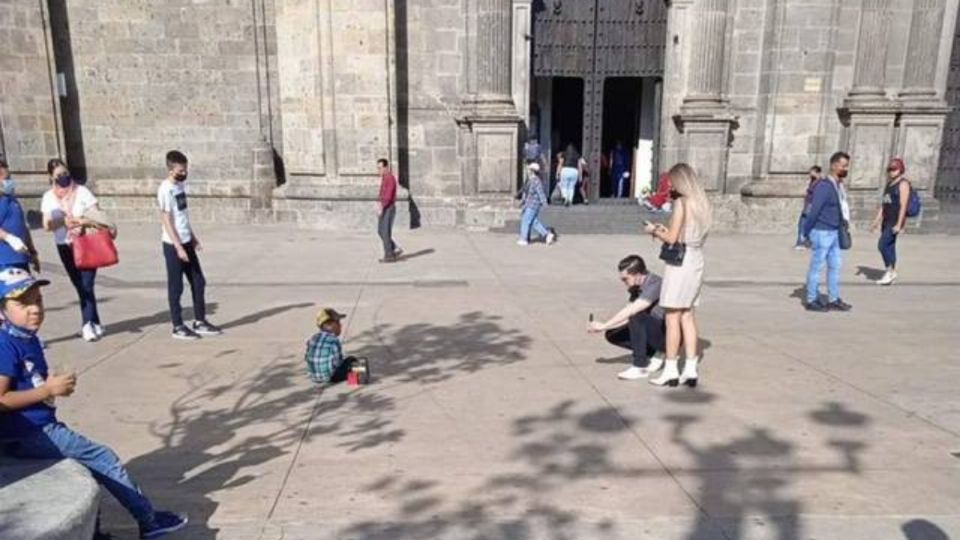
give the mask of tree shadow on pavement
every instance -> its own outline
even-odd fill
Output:
[[[938,526],[931,522],[924,519],[914,519],[903,524],[901,528],[906,540],[950,540],[949,535]]]

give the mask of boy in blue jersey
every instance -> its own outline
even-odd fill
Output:
[[[43,349],[36,335],[44,320],[44,308],[40,287],[48,285],[49,281],[36,279],[28,272],[19,268],[0,269],[0,315],[2,319],[0,326],[0,445],[7,455],[24,459],[58,459],[71,458],[88,468],[98,483],[113,495],[138,522],[141,538],[156,538],[187,526],[187,516],[156,510],[133,481],[115,453],[110,449],[75,432],[57,419],[55,398],[70,396],[75,390],[76,378],[74,374],[50,374]]]

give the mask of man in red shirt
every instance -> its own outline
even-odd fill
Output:
[[[378,171],[381,177],[381,183],[378,201],[378,232],[384,246],[384,257],[379,262],[390,263],[395,262],[403,250],[393,242],[392,231],[396,213],[395,203],[397,194],[398,182],[390,169],[388,160],[382,158],[377,161]]]

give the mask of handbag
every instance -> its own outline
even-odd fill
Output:
[[[834,186],[838,196],[838,203],[839,223],[838,234],[839,248],[842,250],[848,250],[852,248],[852,236],[850,230],[849,222],[844,218],[842,206],[843,202],[839,186],[835,185]]]
[[[683,262],[686,250],[686,244],[678,241],[678,242],[671,244],[663,243],[661,249],[659,257],[662,260],[668,265],[675,266],[681,266]]]
[[[118,252],[110,231],[106,229],[96,228],[88,232],[85,226],[79,234],[75,235],[72,240],[72,250],[76,267],[81,270],[92,270],[116,265],[119,261]]]

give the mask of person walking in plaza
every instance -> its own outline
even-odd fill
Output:
[[[648,271],[644,259],[638,255],[628,255],[617,264],[621,280],[628,290],[629,296],[629,303],[609,319],[603,322],[590,321],[588,332],[596,334],[603,332],[609,343],[632,351],[632,366],[618,374],[618,378],[625,380],[634,380],[647,377],[661,369],[664,364],[662,352],[665,346],[665,325],[663,308],[658,305],[662,287],[662,281],[660,277]]]
[[[609,155],[609,159],[611,190],[614,198],[623,198],[628,196],[629,185],[630,157],[630,153],[624,146],[622,142],[618,140]]]
[[[35,247],[30,230],[26,222],[26,215],[15,194],[15,181],[10,175],[9,164],[0,158],[0,242],[0,269],[14,267],[29,271],[31,266],[39,273],[40,267],[38,253]]]
[[[78,296],[81,311],[82,323],[80,335],[84,341],[95,342],[102,338],[105,332],[99,315],[95,291],[96,269],[84,270],[78,269],[74,257],[72,246],[74,236],[82,227],[95,227],[99,225],[83,215],[92,211],[99,212],[98,201],[92,192],[83,185],[79,185],[71,175],[64,162],[58,159],[51,159],[48,163],[48,171],[50,175],[51,187],[42,197],[41,208],[44,229],[53,232],[58,253],[65,270]]]
[[[395,243],[392,237],[393,226],[397,210],[395,205],[399,183],[391,170],[387,159],[382,158],[377,161],[378,171],[381,181],[378,199],[378,233],[383,243],[384,257],[379,261],[383,263],[394,263],[402,253],[402,249]]]
[[[881,204],[876,217],[871,227],[874,232],[880,227],[881,235],[877,245],[887,272],[875,283],[887,286],[894,283],[898,276],[896,270],[897,258],[896,247],[897,239],[905,227],[911,190],[910,182],[905,178],[905,162],[901,159],[895,158],[890,160],[887,169],[888,178],[883,193]]]
[[[695,310],[699,304],[703,280],[704,264],[703,247],[712,224],[712,208],[695,170],[685,162],[672,166],[669,172],[672,185],[673,211],[668,226],[647,222],[645,230],[669,249],[683,246],[683,255],[672,255],[666,250],[660,253],[666,264],[659,302],[660,307],[665,310],[666,332],[666,356],[662,372],[656,379],[650,379],[651,384],[673,386],[683,383],[693,388],[698,384],[700,355],[698,351],[699,339]],[[685,348],[685,359],[682,374],[679,369],[679,357],[681,341]]]
[[[841,241],[842,228],[849,219],[849,210],[846,204],[846,193],[841,181],[848,175],[850,158],[848,154],[837,151],[830,159],[830,174],[815,185],[810,208],[804,223],[803,235],[810,240],[811,256],[806,283],[806,298],[804,306],[808,311],[823,312],[831,310],[848,311],[853,308],[840,298],[840,274],[842,262]],[[824,304],[819,297],[820,273],[825,263],[827,268],[828,303]]]
[[[526,247],[529,243],[531,229],[544,238],[547,245],[553,244],[556,239],[556,233],[543,225],[539,219],[539,214],[547,199],[539,173],[540,172],[539,163],[532,162],[527,165],[527,179],[522,189],[520,236],[516,244]]]
[[[810,168],[808,175],[808,184],[806,190],[802,211],[798,221],[797,230],[797,238],[794,246],[796,250],[803,250],[807,248],[809,243],[808,239],[804,235],[804,226],[812,201],[814,188],[817,182],[821,181],[822,173],[822,167],[815,165]]]
[[[27,271],[17,268],[8,268],[0,271],[0,384],[0,452],[15,459],[49,460],[72,459],[89,470],[95,480],[117,500],[138,523],[141,538],[158,538],[186,526],[188,519],[186,515],[156,510],[131,477],[114,451],[77,433],[57,418],[57,399],[69,396],[76,390],[77,374],[50,372],[38,334],[45,317],[41,288],[50,282],[36,279]]]
[[[206,280],[200,264],[198,254],[203,248],[190,222],[185,184],[188,177],[188,160],[184,154],[176,150],[171,150],[166,155],[167,176],[160,184],[157,195],[162,229],[162,247],[167,275],[168,301],[173,328],[171,337],[182,340],[196,340],[204,336],[220,335],[222,331],[207,320],[205,294]],[[194,321],[190,327],[184,323],[181,304],[184,275],[190,285],[193,303]]]
[[[557,175],[560,186],[561,194],[565,206],[570,207],[573,203],[577,184],[583,173],[585,162],[573,144],[568,144],[566,148],[557,155]]]

